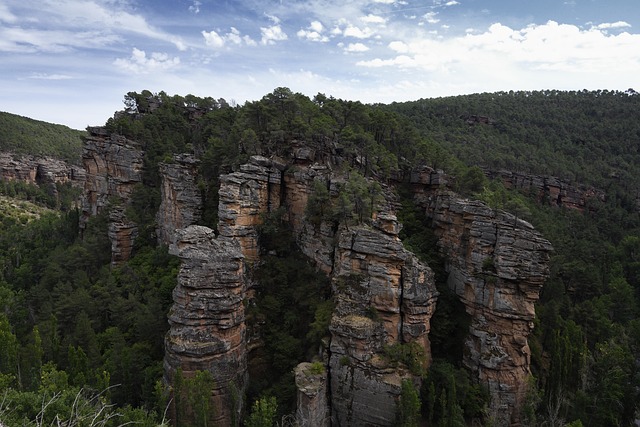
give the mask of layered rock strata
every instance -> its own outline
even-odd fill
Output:
[[[178,284],[173,292],[173,305],[169,314],[170,329],[165,338],[165,381],[169,384],[174,384],[178,369],[185,378],[191,378],[199,371],[209,372],[213,378],[213,386],[210,392],[211,409],[207,425],[233,426],[239,424],[242,411],[242,398],[247,382],[246,332],[243,300],[244,296],[244,260],[239,243],[234,239],[223,237],[216,238],[214,232],[206,227],[193,225],[175,232],[175,243],[170,246],[170,253],[179,256],[182,262],[178,275]],[[195,425],[193,414],[183,408],[173,405],[173,419],[183,416],[188,418],[177,420],[185,425]]]
[[[38,186],[44,189],[57,200],[58,194],[57,184],[63,184],[70,183],[73,187],[82,188],[85,181],[85,173],[84,169],[76,165],[72,165],[60,160],[48,157],[17,155],[10,153],[4,152],[0,154],[0,181],[17,181]]]
[[[85,178],[85,171],[79,166],[68,164],[64,161],[48,157],[42,157],[27,155],[17,155],[10,153],[4,152],[0,154],[0,179],[10,181],[21,181],[30,184],[38,185],[52,183],[63,184],[69,182],[75,186],[82,186]]]
[[[282,171],[285,165],[260,156],[253,156],[248,163],[241,166],[239,171],[229,174],[220,176],[218,224],[218,230],[221,236],[238,239],[242,252],[248,261],[256,261],[259,255],[257,226],[263,221],[262,215],[275,210],[281,206],[281,191]]]
[[[80,200],[82,212],[80,226],[82,230],[90,217],[99,214],[110,202],[115,205],[126,206],[132,195],[135,185],[141,182],[142,176],[144,151],[138,143],[116,134],[108,135],[98,127],[86,138],[82,156],[83,163],[86,174],[83,193]],[[125,218],[123,210],[114,217],[114,222],[110,227],[110,236],[113,248],[133,248],[133,239],[137,234],[135,226]],[[112,263],[116,264],[127,260],[129,250],[121,250],[112,254]]]
[[[193,155],[185,154],[175,155],[171,163],[161,163],[158,168],[162,178],[161,193],[161,202],[156,217],[158,242],[168,246],[172,242],[176,230],[195,224],[202,218],[202,197],[197,185],[198,161]]]
[[[432,220],[434,231],[438,237],[438,246],[445,259],[448,272],[448,285],[458,295],[471,319],[469,334],[465,343],[464,363],[489,390],[491,397],[491,415],[498,426],[518,424],[530,370],[530,351],[527,339],[533,328],[536,303],[543,284],[549,273],[549,253],[552,249],[551,244],[545,239],[528,223],[505,212],[492,210],[480,202],[461,199],[451,192],[436,192],[424,201],[427,214]]]
[[[497,171],[487,171],[486,175],[490,178],[494,179],[498,178],[502,181],[506,188],[513,189],[517,189],[531,194],[541,203],[583,211],[587,208],[588,202],[592,200],[605,201],[606,197],[606,193],[602,190],[582,185],[573,185],[561,179],[551,176],[534,175],[504,170]]]
[[[336,305],[330,326],[331,337],[329,366],[330,370],[332,419],[336,426],[389,426],[395,423],[402,380],[414,378],[411,373],[389,360],[384,354],[385,346],[415,343],[424,350],[426,360],[431,356],[428,335],[437,297],[431,269],[420,261],[410,252],[404,249],[397,235],[399,228],[394,216],[385,214],[374,223],[374,227],[360,226],[340,229],[337,238],[333,279],[333,290]]]

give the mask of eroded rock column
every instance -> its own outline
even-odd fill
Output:
[[[179,369],[185,378],[191,378],[199,371],[209,372],[213,379],[213,386],[210,392],[210,410],[207,425],[233,426],[238,425],[243,408],[242,398],[247,382],[247,366],[245,317],[243,301],[244,295],[244,258],[238,241],[223,237],[216,238],[213,231],[206,227],[193,225],[176,232],[175,243],[170,246],[170,253],[179,256],[182,262],[178,276],[178,284],[173,292],[173,305],[169,314],[170,329],[165,339],[165,382],[175,385],[176,375]],[[192,410],[176,407],[174,398],[173,417],[185,416],[185,425],[195,425]]]
[[[333,422],[341,426],[389,426],[395,424],[402,381],[413,379],[413,374],[384,356],[384,346],[415,343],[424,350],[426,359],[430,359],[430,348],[428,335],[437,297],[432,271],[411,253],[404,249],[397,235],[399,228],[394,216],[388,215],[375,222],[375,228],[364,226],[342,228],[338,235],[333,284],[336,306],[330,325],[331,339],[329,366],[330,370],[332,413]]]
[[[434,230],[439,239],[438,244],[444,256],[449,274],[448,285],[458,295],[471,319],[469,334],[465,343],[464,363],[489,390],[491,397],[491,415],[498,426],[518,424],[530,370],[530,351],[527,339],[532,330],[536,303],[543,284],[549,273],[549,253],[552,249],[551,244],[538,233],[530,224],[502,211],[494,211],[481,202],[461,199],[451,192],[443,192],[432,195],[426,213],[432,218]]]

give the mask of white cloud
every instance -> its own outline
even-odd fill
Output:
[[[78,43],[70,42],[74,34],[88,33],[97,34],[104,44],[98,47],[110,46],[115,41],[122,41],[125,34],[134,34],[170,43],[180,50],[186,50],[186,46],[180,37],[158,29],[148,23],[145,17],[139,14],[132,13],[126,9],[128,2],[89,0],[43,0],[36,2],[26,2],[15,7],[20,9],[20,14],[12,13],[6,5],[0,5],[0,20],[17,25],[11,30],[18,31],[42,33],[47,31],[48,35],[41,45],[33,43],[33,38],[25,43],[32,44],[34,51],[51,50],[51,46],[58,46],[59,50],[64,50],[79,47]],[[89,44],[95,47],[97,43]]]
[[[90,49],[103,47],[122,41],[120,36],[98,31],[81,31],[75,32],[63,30],[53,30],[25,29],[18,27],[7,27],[5,28],[0,28],[0,51],[11,52],[31,53],[40,52],[51,52],[58,53],[70,51],[79,48],[85,48]]]
[[[409,52],[409,46],[405,43],[401,41],[393,41],[389,43],[389,48],[399,53],[405,53]]]
[[[424,15],[423,16],[423,17],[428,23],[433,24],[437,23],[441,20],[435,17],[439,14],[436,12],[429,12]]]
[[[612,29],[627,28],[632,26],[628,23],[623,21],[616,21],[618,22],[610,23],[603,23],[596,26],[593,28],[604,30],[608,29]]]
[[[123,71],[130,72],[137,74],[147,74],[155,72],[170,70],[179,66],[181,60],[177,57],[171,58],[165,53],[153,52],[150,57],[147,56],[145,51],[133,47],[131,58],[119,58],[114,61],[114,64]]]
[[[459,5],[460,3],[458,1],[452,0],[445,3],[445,6],[450,6]]]
[[[357,42],[359,43],[351,43],[349,44],[344,48],[345,52],[354,53],[358,53],[365,52],[371,50],[367,46],[362,43]]]
[[[360,18],[361,21],[370,24],[382,24],[382,25],[386,24],[387,20],[387,19],[377,15],[370,14],[368,15]]]
[[[247,46],[256,46],[257,44],[250,36],[246,35],[243,36],[237,28],[231,27],[229,32],[223,35],[220,34],[214,30],[208,31],[200,31],[205,40],[206,45],[215,49],[219,49],[223,48],[229,44],[232,44],[237,46],[242,45],[243,41]]]
[[[198,14],[200,11],[200,6],[203,4],[199,1],[198,0],[194,0],[192,5],[190,6],[189,6],[188,10],[193,13]]]
[[[324,27],[320,21],[314,21],[305,29],[301,29],[297,32],[297,36],[302,39],[306,39],[310,41],[319,42],[327,42],[330,40],[326,35],[322,34],[324,31]]]
[[[38,73],[34,73],[27,77],[27,78],[31,79],[42,80],[68,80],[74,78],[70,76],[63,74],[56,74]]]
[[[310,24],[309,28],[312,32],[313,31],[320,33],[324,31],[324,27],[322,23],[319,21],[314,21]]]
[[[607,74],[618,73],[627,75],[637,71],[640,63],[640,34],[623,33],[616,35],[609,35],[605,29],[592,28],[585,30],[573,25],[561,24],[550,21],[542,25],[533,25],[517,30],[498,23],[491,25],[486,31],[450,38],[417,38],[411,41],[393,41],[388,46],[397,56],[359,61],[356,65],[369,68],[396,67],[407,70],[412,69],[440,73],[444,73],[452,78],[465,75],[475,81],[481,76],[489,82],[496,81],[503,85],[514,82],[520,84],[524,81],[537,81],[548,72],[563,72],[561,79],[569,80],[588,75],[592,82],[603,80]],[[548,87],[550,83],[543,83],[544,87]]]
[[[12,13],[6,5],[2,4],[0,4],[0,22],[10,23],[14,23],[17,22],[18,18]]]
[[[363,29],[352,25],[348,25],[343,32],[344,37],[352,37],[362,39],[370,38],[374,33],[372,30],[367,27]]]
[[[262,37],[261,38],[261,44],[266,45],[274,44],[278,41],[283,41],[289,39],[286,33],[282,31],[281,25],[274,25],[269,27],[260,27]]]
[[[225,41],[214,29],[209,32],[203,31],[201,33],[205,39],[205,45],[215,48],[220,48],[224,47]]]

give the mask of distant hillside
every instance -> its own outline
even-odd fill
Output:
[[[640,110],[640,94],[630,89],[626,91],[529,91],[488,93],[421,100],[403,103],[395,103],[386,107],[407,117],[418,127],[424,137],[436,143],[468,165],[476,165],[496,169],[503,168],[516,171],[556,176],[568,180],[605,188],[616,181],[622,182],[627,189],[635,189],[640,183],[640,122],[637,115]]]
[[[26,154],[44,156],[50,156],[74,163],[79,164],[82,147],[82,138],[87,132],[75,130],[63,125],[52,124],[5,112],[0,112],[0,151],[9,151],[20,154]]]

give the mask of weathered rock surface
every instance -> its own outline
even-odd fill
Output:
[[[295,380],[297,391],[297,402],[296,421],[300,427],[329,427],[331,422],[327,397],[327,374],[324,369],[320,372],[314,371],[312,363],[304,362],[295,367]]]
[[[134,223],[126,218],[123,206],[114,206],[109,213],[108,234],[111,244],[111,261],[112,265],[118,265],[129,260],[133,252],[133,244],[138,234],[138,226]]]
[[[69,183],[74,187],[82,188],[85,181],[85,172],[83,168],[76,165],[68,164],[64,161],[48,157],[42,157],[22,155],[16,155],[11,153],[3,152],[0,155],[0,181],[18,181],[42,187],[55,197],[57,197],[57,189],[56,184],[62,184]]]
[[[242,411],[242,399],[237,397],[243,395],[247,382],[246,331],[243,301],[244,295],[244,261],[240,245],[236,240],[224,237],[215,238],[214,231],[206,227],[193,225],[175,232],[175,243],[170,246],[170,253],[179,256],[182,262],[178,276],[178,284],[173,292],[173,305],[169,314],[170,329],[165,338],[165,379],[168,384],[174,384],[175,376],[179,368],[185,378],[191,378],[198,370],[211,373],[214,380],[210,398],[213,409],[207,424],[225,426],[238,425]]]
[[[397,235],[399,228],[394,216],[384,215],[375,224],[375,228],[364,226],[341,228],[337,240],[333,278],[333,287],[336,305],[330,326],[331,336],[330,355],[332,419],[336,426],[386,426],[395,424],[397,403],[403,379],[411,379],[412,375],[401,367],[393,367],[383,355],[384,346],[416,342],[424,349],[426,357],[430,359],[430,347],[428,335],[437,297],[432,269],[422,263],[410,252],[404,249]]]
[[[263,221],[261,215],[281,207],[281,184],[282,172],[279,164],[261,156],[253,156],[247,164],[241,166],[240,171],[220,176],[218,224],[218,229],[221,236],[237,239],[240,243],[243,253],[247,260],[254,261],[258,259],[258,235],[255,227]]]
[[[175,155],[172,163],[161,163],[158,168],[162,178],[161,195],[161,202],[156,217],[158,242],[167,246],[172,242],[176,230],[195,224],[201,219],[202,211],[202,197],[197,185],[197,170],[198,160],[188,154]]]
[[[589,200],[595,200],[604,201],[606,197],[606,193],[602,190],[582,185],[574,185],[564,180],[551,176],[534,175],[504,170],[497,171],[486,171],[488,177],[493,179],[500,178],[506,188],[521,190],[535,196],[540,203],[545,203],[552,206],[556,206],[583,211],[587,206]]]
[[[108,135],[98,127],[86,138],[83,150],[82,159],[86,174],[81,202],[82,215],[80,225],[83,229],[89,217],[97,215],[107,206],[110,201],[118,200],[120,206],[126,206],[131,197],[135,185],[141,182],[143,165],[143,152],[141,147],[137,142],[129,140],[122,136],[115,134]],[[113,248],[130,248],[134,246],[132,239],[136,234],[131,223],[125,219],[123,211],[115,217],[115,223],[110,226],[110,236]],[[112,263],[116,264],[128,259],[126,254],[130,254],[129,250],[121,250],[112,254]]]
[[[0,179],[20,181],[36,185],[43,183],[64,183],[71,182],[72,185],[81,186],[84,182],[85,174],[84,169],[76,165],[71,165],[61,160],[48,157],[44,157],[17,155],[10,153],[4,152],[0,154]]]
[[[491,392],[491,413],[497,425],[508,425],[518,423],[530,368],[530,351],[527,339],[532,330],[535,313],[534,305],[538,299],[543,283],[548,276],[549,253],[552,249],[551,244],[538,233],[530,224],[505,212],[492,210],[481,202],[464,200],[449,192],[436,192],[424,200],[427,214],[432,219],[440,250],[444,256],[449,274],[448,281],[449,287],[456,292],[472,319],[468,337],[465,343],[464,363]]]

